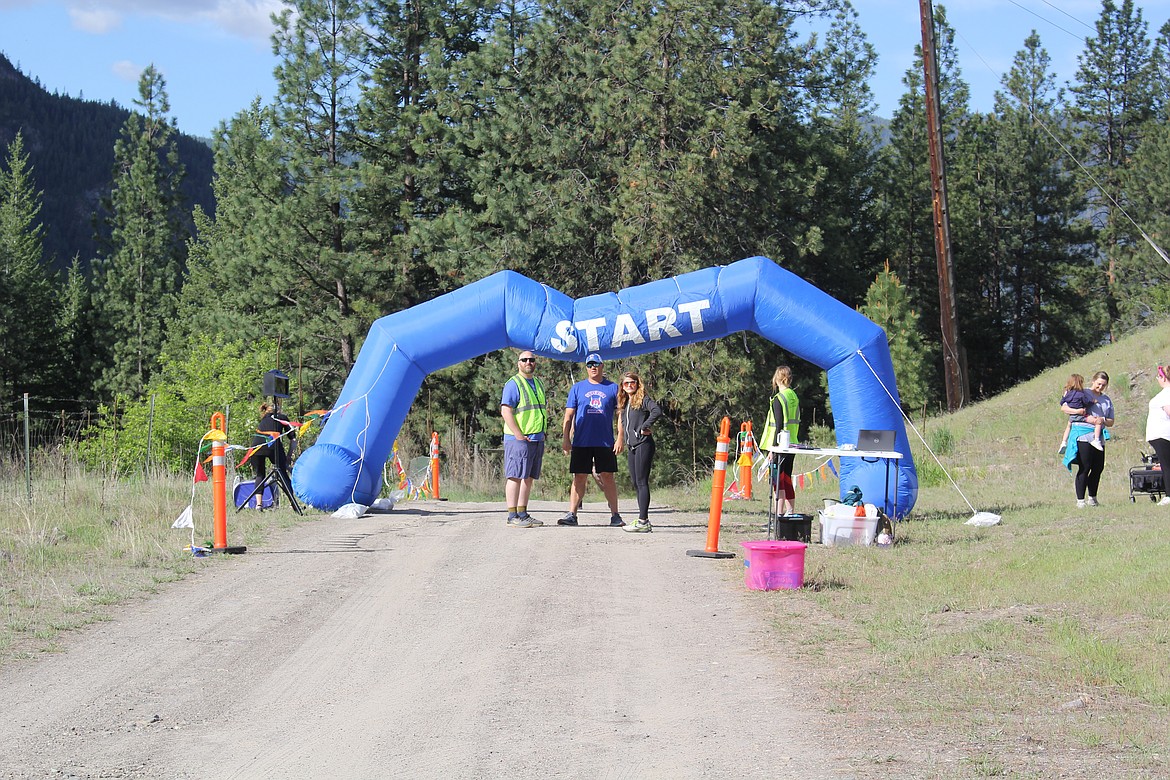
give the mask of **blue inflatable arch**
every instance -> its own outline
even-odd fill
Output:
[[[296,494],[311,506],[331,511],[347,503],[371,504],[382,488],[382,471],[398,433],[425,377],[434,371],[504,347],[527,348],[545,358],[582,362],[589,352],[598,352],[607,360],[652,352],[751,330],[826,371],[838,442],[854,443],[861,428],[895,430],[898,450],[906,455],[899,469],[887,469],[885,463],[841,458],[841,491],[858,484],[867,500],[878,504],[888,492],[887,513],[902,517],[912,509],[917,497],[917,478],[898,400],[886,335],[875,323],[764,257],[753,257],[725,266],[706,269],[624,290],[576,300],[512,271],[504,271],[414,307],[376,320],[337,402],[317,441],[296,461],[292,479]],[[766,405],[765,388],[761,388],[761,412]]]

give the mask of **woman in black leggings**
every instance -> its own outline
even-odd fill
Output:
[[[1093,375],[1087,394],[1095,399],[1086,411],[1084,423],[1071,423],[1068,446],[1076,454],[1066,455],[1066,465],[1070,468],[1077,465],[1074,484],[1078,508],[1098,506],[1097,492],[1105,463],[1105,451],[1092,446],[1093,426],[1099,422],[1105,430],[1114,424],[1114,404],[1106,392],[1110,379],[1106,372],[1100,371]],[[1066,405],[1061,408],[1067,414],[1072,414],[1076,411]],[[1109,437],[1108,432],[1102,432],[1102,446]]]
[[[637,373],[628,370],[622,376],[619,388],[617,407],[619,421],[616,445],[619,452],[626,447],[629,472],[637,493],[638,503],[638,520],[624,529],[628,532],[645,533],[653,531],[648,517],[650,499],[649,476],[655,452],[655,444],[651,434],[651,426],[663,415],[658,405],[646,394],[644,385]]]

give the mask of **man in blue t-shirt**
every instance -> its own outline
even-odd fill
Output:
[[[618,511],[617,488],[615,478],[617,463],[614,425],[618,386],[604,376],[604,365],[599,354],[591,353],[586,358],[587,379],[574,383],[568,394],[563,425],[563,451],[570,456],[570,472],[573,476],[568,513],[558,521],[558,525],[577,526],[577,512],[585,493],[589,476],[596,471],[611,512],[610,527],[621,527],[625,525]]]

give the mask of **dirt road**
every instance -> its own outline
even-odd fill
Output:
[[[654,534],[632,534],[608,528],[603,504],[586,504],[579,529],[555,526],[562,505],[536,505],[545,528],[506,529],[498,505],[418,502],[386,514],[345,521],[325,517],[284,532],[243,556],[209,560],[203,572],[116,612],[114,620],[65,638],[65,652],[8,666],[0,683],[0,778],[801,778],[853,778],[846,759],[830,750],[815,698],[775,650],[749,595],[714,561],[687,557],[684,551],[704,546],[704,517],[658,514]]]

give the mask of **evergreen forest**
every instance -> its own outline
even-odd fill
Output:
[[[286,0],[273,35],[278,94],[225,120],[213,138],[212,197],[197,195],[206,178],[170,118],[165,81],[152,67],[143,72],[132,110],[108,109],[120,123],[86,149],[57,149],[71,140],[42,115],[36,132],[13,132],[0,167],[0,382],[6,400],[23,393],[77,397],[132,405],[183,384],[182,357],[197,343],[291,375],[297,414],[333,403],[374,320],[509,268],[579,298],[758,255],[770,258],[886,327],[905,410],[934,413],[945,397],[921,48],[903,78],[904,93],[887,126],[875,121],[871,89],[876,55],[847,0],[689,0],[685,3],[593,0],[420,0]],[[1025,34],[989,113],[972,112],[944,5],[935,6],[934,21],[958,321],[968,399],[988,397],[1112,338],[1159,320],[1170,308],[1170,131],[1170,20],[1147,20],[1131,0],[1104,0],[1072,81],[1058,84],[1040,35]],[[820,372],[751,333],[639,357],[636,367],[665,411],[664,460],[685,472],[706,455],[720,418],[763,418],[773,368],[790,362],[806,423],[832,421]],[[512,354],[492,353],[428,377],[403,434],[421,442],[431,429],[498,447],[500,389],[516,367]],[[555,409],[580,367],[546,362],[541,368]],[[47,184],[94,168],[66,190],[85,200],[50,204]],[[22,109],[3,87],[4,117]],[[64,263],[59,238],[79,249]],[[824,33],[802,33],[815,17]],[[74,237],[88,228],[92,245]]]

